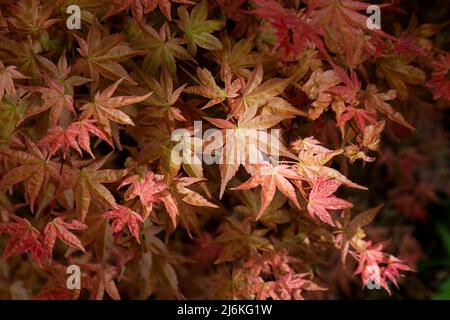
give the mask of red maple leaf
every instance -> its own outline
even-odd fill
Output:
[[[298,202],[294,188],[288,179],[300,179],[300,176],[286,165],[273,166],[267,163],[255,165],[256,173],[247,181],[232,190],[242,190],[254,188],[260,184],[262,188],[261,194],[262,198],[261,207],[257,217],[259,219],[272,200],[275,194],[277,188],[287,197],[300,209],[300,205]]]
[[[82,157],[82,150],[84,150],[90,154],[95,159],[90,147],[90,142],[89,133],[93,134],[99,138],[105,141],[112,147],[114,147],[112,142],[105,132],[101,129],[95,126],[95,120],[83,120],[71,123],[68,127],[64,129],[59,126],[55,126],[49,129],[46,135],[36,144],[40,147],[46,148],[49,152],[50,156],[54,155],[61,147],[63,149],[64,158],[68,151],[69,147],[75,149]]]
[[[80,240],[72,233],[68,230],[83,230],[87,228],[87,226],[79,221],[73,220],[70,222],[65,222],[63,217],[57,217],[47,224],[44,229],[44,242],[45,252],[47,256],[51,257],[53,248],[55,244],[56,239],[58,238],[70,246],[78,249],[84,252],[85,250]]]
[[[38,265],[42,266],[43,247],[41,241],[40,233],[27,219],[12,215],[11,217],[14,222],[4,223],[0,223],[0,233],[8,233],[11,237],[7,244],[3,254],[3,259],[5,260],[12,256],[19,255],[26,252],[30,252]]]
[[[16,92],[14,84],[14,79],[27,79],[28,77],[23,75],[18,71],[16,66],[9,66],[5,67],[2,61],[0,61],[0,100],[2,99],[5,92],[10,95],[15,95]]]
[[[139,233],[140,225],[143,221],[143,219],[140,215],[129,208],[121,205],[117,205],[113,210],[111,210],[104,214],[104,217],[110,219],[114,219],[111,228],[112,232],[115,233],[122,232],[126,225],[133,236],[134,236],[138,243],[141,243]]]
[[[313,184],[313,187],[309,195],[307,209],[312,218],[316,216],[324,222],[334,226],[334,223],[328,210],[337,210],[342,209],[349,208],[353,207],[352,203],[336,197],[337,196],[332,195],[338,188],[342,184],[336,180],[327,180],[321,177],[316,179]]]

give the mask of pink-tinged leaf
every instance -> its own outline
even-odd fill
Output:
[[[313,218],[317,217],[324,222],[333,226],[335,225],[330,214],[328,210],[337,210],[354,207],[351,203],[342,199],[336,197],[333,194],[338,188],[341,184],[338,180],[327,180],[323,178],[319,178],[314,181],[312,190],[309,195],[307,209],[309,213]]]
[[[110,230],[114,233],[118,233],[123,231],[123,229],[127,226],[130,232],[139,244],[141,242],[139,233],[140,231],[140,227],[144,219],[140,215],[129,208],[124,206],[118,205],[113,209],[104,214],[104,217],[108,219],[114,219]]]

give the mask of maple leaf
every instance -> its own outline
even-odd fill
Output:
[[[324,71],[319,68],[314,71],[311,75],[308,81],[302,86],[302,90],[308,95],[309,99],[314,100],[311,105],[313,108],[308,111],[309,117],[313,120],[317,119],[328,107],[332,102],[332,95],[328,91],[334,87],[341,82],[334,70],[330,70]]]
[[[40,233],[27,219],[12,215],[11,218],[14,222],[0,223],[0,233],[8,233],[11,237],[5,248],[3,255],[3,259],[5,260],[12,256],[21,254],[29,251],[39,266],[42,266],[43,249],[41,241]]]
[[[385,125],[384,121],[379,121],[381,122],[378,122],[373,125],[371,124],[366,126],[363,131],[363,137],[361,142],[362,146],[366,147],[371,150],[377,151],[380,141],[380,137]]]
[[[402,100],[407,100],[408,96],[408,88],[406,84],[418,85],[424,83],[426,79],[426,76],[424,72],[418,68],[409,64],[411,60],[405,57],[398,57],[394,56],[392,57],[380,58],[377,62],[377,75],[383,76],[387,80],[391,87],[395,88],[398,93],[399,98]]]
[[[379,212],[382,209],[383,205],[379,205],[379,206],[372,208],[369,209],[359,214],[351,220],[348,224],[344,226],[345,234],[346,238],[350,240],[355,236],[358,230],[359,229],[371,223]]]
[[[312,24],[305,21],[305,17],[300,17],[295,9],[287,9],[281,6],[278,2],[271,0],[255,0],[255,2],[259,7],[252,11],[269,22],[276,29],[277,43],[273,50],[280,48],[283,50],[283,59],[287,61],[290,60],[292,55],[296,55],[305,48],[308,42],[313,43],[327,59],[329,56],[320,37],[323,32]]]
[[[10,66],[5,67],[2,61],[0,61],[0,101],[3,97],[5,92],[11,96],[15,96],[16,92],[14,83],[14,79],[25,79],[29,78],[18,71],[17,72],[17,67],[12,65]]]
[[[22,41],[14,41],[1,35],[0,36],[0,58],[5,65],[13,65],[17,66],[19,71],[23,74],[30,77],[32,80],[41,81],[41,73],[38,66],[37,60],[38,54],[38,50],[35,45],[33,47],[33,41],[29,37]]]
[[[114,300],[119,300],[121,299],[119,291],[114,281],[118,274],[118,268],[109,265],[101,264],[85,264],[81,266],[85,270],[95,273],[95,276],[86,276],[82,278],[82,282],[84,287],[90,292],[92,299],[98,300],[102,300],[104,298],[105,292]]]
[[[197,73],[200,81],[200,85],[198,86],[189,87],[184,90],[185,92],[200,95],[211,100],[201,109],[208,108],[222,102],[223,101],[228,98],[234,98],[238,96],[237,92],[240,88],[240,84],[239,80],[232,81],[232,76],[231,71],[228,66],[223,66],[221,70],[221,74],[222,78],[225,84],[225,88],[221,89],[217,84],[213,76],[210,71],[205,68],[197,68]]]
[[[51,257],[54,245],[57,238],[58,238],[70,246],[78,249],[84,252],[86,252],[80,240],[72,233],[68,230],[83,230],[87,228],[87,225],[75,220],[69,222],[65,222],[63,217],[57,217],[47,224],[44,229],[44,237],[43,241],[47,257]]]
[[[31,35],[37,36],[43,31],[59,21],[61,19],[50,19],[54,9],[51,5],[45,4],[41,5],[39,0],[20,0],[10,6],[6,6],[5,9],[9,17],[7,21],[10,28],[23,37]]]
[[[345,131],[344,127],[346,123],[353,119],[354,119],[356,123],[359,130],[363,131],[366,127],[367,124],[372,125],[376,123],[376,118],[374,114],[370,112],[360,108],[346,107],[343,113],[337,116],[337,124],[340,128],[343,137],[345,135]]]
[[[211,52],[215,60],[222,66],[228,66],[231,70],[233,74],[237,74],[243,76],[250,74],[250,72],[247,68],[256,66],[260,60],[258,52],[252,51],[254,44],[254,36],[247,37],[235,42],[231,36],[227,36],[221,38],[223,45],[223,50]]]
[[[65,94],[65,90],[64,85],[58,83],[53,80],[47,76],[44,75],[44,79],[49,87],[33,87],[28,89],[32,91],[40,92],[43,104],[39,106],[34,106],[28,109],[24,117],[27,118],[35,115],[41,113],[50,109],[49,121],[49,125],[53,126],[57,125],[63,113],[64,109],[66,109],[75,115],[74,105],[74,101],[72,96]]]
[[[193,8],[190,15],[184,5],[177,8],[178,15],[180,19],[176,21],[180,29],[183,31],[188,44],[188,49],[192,56],[195,56],[197,50],[197,46],[209,50],[221,50],[223,47],[219,39],[212,35],[211,33],[222,28],[223,26],[223,22],[218,20],[207,20],[208,8],[208,0],[202,0]]]
[[[135,125],[128,115],[116,108],[140,102],[148,98],[152,94],[151,92],[143,96],[120,96],[112,97],[112,96],[123,79],[121,79],[111,85],[101,92],[100,91],[95,94],[94,101],[85,104],[79,108],[83,111],[80,117],[81,120],[88,119],[92,117],[96,120],[98,125],[111,137],[112,134],[110,122],[111,121],[126,125]]]
[[[225,245],[219,257],[216,261],[216,264],[229,261],[234,261],[244,256],[255,254],[258,250],[267,251],[271,249],[272,247],[269,240],[263,236],[270,230],[268,229],[260,229],[252,230],[251,219],[247,219],[241,222],[233,218],[226,218],[225,223],[223,226],[221,234],[213,241],[217,244]]]
[[[110,10],[106,13],[103,19],[105,19],[118,13],[129,8],[130,8],[134,18],[139,24],[143,19],[144,15],[154,10],[158,4],[158,0],[154,1],[155,0],[125,0],[127,1],[119,0],[112,0],[111,2],[112,6]]]
[[[11,170],[3,176],[0,182],[0,190],[7,189],[16,184],[24,181],[27,200],[32,212],[34,211],[34,205],[40,191],[48,181],[50,176],[59,181],[59,169],[60,165],[48,159],[47,154],[42,152],[37,146],[30,141],[26,139],[26,145],[28,152],[12,149],[1,149],[0,152],[3,156],[7,157],[20,164],[21,165]]]
[[[117,205],[115,208],[105,213],[104,217],[108,219],[114,219],[111,228],[112,232],[115,233],[121,232],[127,225],[131,233],[134,237],[138,243],[141,243],[139,234],[140,224],[144,221],[140,214],[137,213],[125,206]]]
[[[74,92],[74,86],[79,86],[84,84],[90,81],[90,79],[75,75],[71,75],[72,73],[72,67],[68,64],[65,52],[64,51],[58,60],[56,65],[51,61],[45,57],[39,56],[36,57],[37,63],[41,69],[47,76],[47,77],[52,79],[59,84],[64,85],[65,91],[69,96],[73,96]]]
[[[266,105],[269,111],[272,106],[276,111],[275,116],[280,116],[285,115],[285,118],[289,118],[294,114],[303,114],[297,110],[286,101],[282,98],[276,97],[284,91],[289,84],[289,79],[272,78],[263,83],[262,84],[263,76],[263,68],[261,64],[258,64],[251,74],[246,84],[241,84],[241,97],[234,99],[230,106],[232,110],[231,114],[234,116],[240,116],[248,109],[257,108]],[[277,105],[281,105],[281,107],[277,107]]]
[[[181,141],[172,141],[173,138],[166,123],[158,123],[154,126],[149,127],[147,126],[133,127],[130,131],[137,136],[142,142],[142,148],[137,155],[138,162],[142,164],[158,162],[158,171],[166,177],[175,177],[180,169],[182,164],[190,176],[203,177],[202,164],[197,161],[193,164],[176,161],[176,157],[173,156],[173,148]],[[188,140],[186,143],[186,149],[191,145]],[[183,143],[184,139],[180,142]]]
[[[165,118],[172,122],[175,120],[180,121],[186,121],[180,108],[177,107],[176,104],[185,86],[185,84],[175,89],[174,90],[173,81],[167,69],[168,68],[163,68],[159,82],[149,75],[139,71],[139,76],[142,81],[145,88],[152,91],[153,94],[142,102],[143,105],[148,106],[140,111],[139,118],[141,121],[145,121],[148,117]]]
[[[270,294],[269,292],[269,296],[275,300],[289,300],[293,299],[298,300],[305,300],[301,294],[303,290],[312,291],[322,291],[327,289],[320,287],[310,280],[304,278],[309,275],[305,273],[302,274],[290,272],[280,277],[273,283]]]
[[[0,126],[0,146],[9,143],[17,127],[23,119],[23,117],[28,107],[35,101],[32,99],[30,99],[30,94],[20,88],[18,93],[14,96],[6,95],[0,101],[0,123],[2,123],[2,126]]]
[[[339,78],[343,85],[336,86],[328,88],[327,91],[335,94],[340,96],[348,105],[353,106],[357,106],[359,102],[359,98],[358,96],[361,90],[361,84],[359,80],[355,71],[351,69],[350,76],[340,67],[332,63],[332,66],[336,76]]]
[[[144,236],[143,245],[143,251],[139,263],[139,278],[140,282],[139,289],[141,298],[147,298],[152,294],[154,294],[158,285],[163,285],[173,292],[178,299],[182,297],[178,287],[178,279],[177,274],[174,268],[174,265],[178,264],[184,260],[178,256],[173,252],[168,249],[165,243],[161,241],[157,235],[163,228],[153,226],[146,228],[143,232]]]
[[[261,185],[262,189],[261,195],[262,199],[261,203],[261,207],[256,218],[259,219],[272,200],[275,194],[277,188],[288,198],[293,201],[297,208],[301,209],[300,205],[298,202],[294,188],[288,179],[295,179],[297,180],[301,178],[298,174],[286,165],[273,166],[269,163],[263,163],[255,166],[256,171],[248,181],[231,190],[242,190],[255,188],[257,186]]]
[[[288,199],[280,192],[276,192],[274,197],[261,216],[260,221],[267,227],[271,229],[277,229],[277,225],[289,222],[290,220],[290,214],[288,209],[282,208]],[[238,205],[234,207],[234,212],[248,216],[249,216],[256,220],[261,207],[262,198],[260,190],[241,190],[236,196],[242,201],[243,205]]]
[[[149,25],[142,25],[143,35],[142,37],[133,42],[133,46],[139,49],[146,49],[150,51],[146,56],[143,63],[143,69],[153,74],[155,74],[159,66],[165,66],[169,71],[172,76],[176,75],[177,66],[176,59],[193,61],[193,59],[185,48],[180,46],[186,42],[180,38],[176,38],[172,36],[169,25],[167,23],[163,24],[158,32]]]
[[[81,221],[84,222],[89,209],[92,197],[106,207],[114,207],[117,205],[114,197],[108,189],[102,183],[111,183],[117,181],[125,175],[127,171],[123,169],[109,169],[99,170],[107,160],[108,156],[106,156],[93,162],[87,166],[80,169],[74,168],[71,173],[68,184],[72,188],[74,193],[77,212]]]
[[[433,69],[432,78],[427,82],[426,87],[433,89],[433,99],[436,100],[442,97],[450,102],[450,79],[449,81],[448,76],[450,69],[450,54],[442,55],[444,54],[438,56],[436,60],[432,62]]]
[[[311,217],[315,218],[317,216],[321,220],[326,223],[334,226],[334,223],[328,210],[337,210],[341,209],[350,208],[354,206],[349,202],[338,198],[332,194],[337,190],[341,183],[335,180],[327,180],[323,178],[319,178],[314,181],[310,195],[309,193],[308,202],[307,209]]]
[[[433,100],[437,100],[442,97],[448,101],[450,101],[450,80],[443,76],[436,76],[431,79],[431,80],[427,82],[427,87],[432,89],[433,91]]]
[[[233,176],[235,175],[241,164],[256,163],[261,163],[265,156],[276,155],[291,155],[288,151],[277,138],[262,129],[267,129],[272,127],[282,120],[284,117],[277,117],[271,114],[264,114],[256,115],[257,107],[251,107],[239,118],[237,125],[227,120],[204,117],[207,121],[224,130],[225,139],[214,139],[213,147],[207,147],[219,152],[220,158],[219,166],[221,174],[222,180],[220,192],[220,197],[222,197],[226,186]],[[206,143],[210,142],[211,137],[208,137]]]
[[[379,93],[375,85],[369,84],[366,89],[364,97],[364,103],[367,108],[374,111],[376,110],[386,115],[389,119],[406,127],[412,130],[416,130],[404,119],[403,115],[396,111],[385,101],[389,101],[395,99],[397,95],[395,90],[390,90],[386,93]]]
[[[77,151],[82,157],[82,150],[88,152],[95,159],[90,147],[90,143],[89,132],[106,142],[113,148],[112,142],[103,130],[95,126],[95,120],[82,120],[80,121],[71,123],[68,127],[64,129],[58,126],[54,126],[48,130],[46,135],[37,143],[37,146],[47,149],[50,156],[54,155],[62,147],[64,156],[65,157],[68,151],[69,147]]]
[[[329,179],[334,179],[347,186],[364,190],[368,189],[355,183],[350,180],[337,170],[327,166],[326,165],[331,159],[343,152],[343,149],[335,150],[330,150],[320,145],[319,141],[311,137],[303,139],[299,139],[292,144],[295,151],[298,151],[298,162],[296,166],[296,169],[302,179],[307,180],[312,184],[317,177],[326,177]]]
[[[349,0],[306,0],[305,2],[308,4],[311,17],[312,17],[311,24],[322,27],[328,27],[333,28],[343,26],[350,28],[367,29],[367,16],[357,12],[360,11],[366,11],[370,4],[359,1]],[[381,31],[377,29],[372,31],[382,35],[386,35]]]
[[[93,79],[92,87],[95,88],[99,81],[100,75],[112,81],[116,81],[122,78],[132,84],[136,84],[129,76],[127,71],[118,63],[128,59],[133,56],[140,54],[139,52],[131,50],[128,45],[122,43],[125,38],[124,34],[114,34],[101,38],[98,21],[94,21],[90,29],[86,40],[83,39],[76,35],[75,36],[80,47],[77,49],[81,56],[75,63],[74,70],[80,72],[84,75]]]
[[[162,202],[167,210],[172,221],[174,228],[176,225],[176,219],[179,213],[176,202],[167,189],[167,185],[163,182],[164,176],[160,175],[156,175],[152,172],[148,172],[143,178],[138,175],[134,175],[124,180],[120,186],[131,185],[125,193],[125,200],[132,200],[138,196],[144,208],[145,218],[150,214],[153,204]]]
[[[119,189],[125,186],[130,185],[126,191],[124,195],[125,200],[131,200],[139,196],[140,201],[144,208],[145,213],[144,217],[146,218],[151,211],[154,203],[159,203],[161,200],[161,193],[167,189],[167,185],[163,182],[164,176],[160,175],[156,175],[152,172],[148,172],[144,177],[138,175],[134,175],[124,179],[119,188]]]
[[[385,278],[389,279],[398,289],[398,284],[396,278],[400,278],[400,276],[401,276],[399,271],[416,271],[407,265],[401,260],[391,255],[389,255],[388,259],[384,262],[388,265],[381,269],[381,272]]]
[[[197,217],[197,213],[208,212],[204,209],[211,208],[219,208],[218,206],[210,202],[200,194],[187,187],[194,184],[203,182],[206,179],[191,177],[180,177],[178,178],[174,178],[172,182],[172,187],[170,191],[176,206],[180,223],[187,231],[190,237],[192,238],[191,231],[192,230],[198,234],[200,231],[200,223]]]
[[[358,266],[354,274],[361,274],[363,288],[365,287],[369,281],[369,280],[385,289],[390,295],[391,293],[386,280],[388,279],[398,286],[396,279],[396,277],[400,277],[399,271],[415,271],[406,265],[400,260],[382,251],[385,245],[381,244],[374,244],[373,246],[371,241],[359,240],[358,247],[359,254],[356,255],[358,260]]]
[[[38,300],[75,300],[79,298],[80,294],[80,290],[72,289],[67,288],[67,267],[52,261],[51,263],[45,270],[50,276],[47,282],[41,288],[37,294],[33,296],[33,299]]]

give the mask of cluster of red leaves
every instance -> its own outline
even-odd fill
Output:
[[[362,229],[374,220],[380,206],[356,215],[350,209],[359,205],[334,195],[341,186],[357,189],[370,198],[370,191],[346,177],[350,163],[375,161],[384,129],[394,127],[414,131],[414,114],[410,102],[419,95],[450,101],[450,54],[439,49],[428,39],[444,26],[428,25],[425,33],[416,23],[403,30],[398,26],[395,35],[366,28],[368,3],[344,0],[279,1],[275,0],[230,1],[144,0],[78,0],[81,11],[81,30],[67,30],[65,9],[72,1],[19,0],[0,3],[0,233],[9,235],[2,257],[10,263],[20,263],[30,274],[39,274],[25,290],[37,298],[102,298],[107,294],[111,299],[157,297],[287,299],[314,297],[314,292],[325,290],[328,285],[320,275],[333,251],[340,252],[344,266],[349,255],[359,262],[355,274],[361,274],[363,287],[371,280],[390,292],[388,280],[396,285],[402,271],[412,271],[403,261],[383,251],[383,244],[372,244]],[[193,138],[195,142],[216,152],[221,164],[207,165],[201,162],[173,161],[172,148],[181,142],[170,139],[175,129],[191,129],[195,120],[203,120],[204,127],[227,131],[227,139],[219,146],[211,144],[211,139]],[[66,288],[66,267],[72,264],[80,265],[82,291]],[[267,148],[267,129],[281,129],[277,150]],[[248,160],[254,155],[260,160],[256,164]]]

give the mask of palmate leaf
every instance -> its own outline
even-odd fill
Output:
[[[0,36],[0,60],[6,65],[13,65],[17,66],[19,72],[30,78],[35,82],[32,84],[38,84],[41,79],[41,72],[40,72],[37,59],[38,55],[38,51],[34,45],[33,47],[33,42],[29,37],[22,41],[14,41],[1,35]]]
[[[220,37],[223,44],[223,50],[217,51],[213,51],[212,54],[215,59],[222,67],[227,66],[231,69],[232,73],[243,76],[250,74],[248,68],[256,66],[262,59],[257,51],[252,51],[254,46],[254,36],[244,38],[236,42],[234,42],[233,38],[229,36],[225,37]]]
[[[284,117],[284,119],[295,117],[297,115],[304,115],[304,113],[293,107],[290,103],[278,96],[286,89],[290,81],[289,79],[276,78],[272,78],[262,83],[263,77],[263,68],[261,64],[258,64],[249,77],[246,84],[241,84],[241,95],[232,101],[230,105],[232,111],[232,115],[239,116],[243,114],[247,109],[258,108],[264,105],[264,109],[268,114],[272,113],[276,118]]]
[[[126,125],[135,125],[128,115],[116,108],[140,102],[148,98],[152,94],[151,92],[143,96],[120,96],[112,97],[112,96],[123,79],[119,79],[119,80],[104,90],[95,94],[94,101],[84,104],[80,109],[83,111],[80,117],[82,120],[91,118],[92,117],[96,120],[98,125],[111,137],[112,135],[110,121]]]
[[[47,77],[52,79],[59,84],[64,85],[64,90],[69,96],[73,96],[74,92],[74,87],[82,85],[90,81],[90,79],[79,76],[73,74],[72,66],[68,64],[65,51],[63,53],[56,64],[44,57],[40,56],[36,56],[37,63],[42,71]]]
[[[73,189],[75,200],[76,210],[78,214],[80,221],[84,222],[90,206],[92,198],[94,199],[107,208],[114,208],[117,204],[115,199],[111,192],[102,183],[113,183],[125,176],[127,170],[123,169],[108,169],[100,170],[109,156],[107,156],[93,162],[87,166],[80,169],[78,168],[73,168],[70,176],[69,187]]]
[[[290,153],[277,138],[264,130],[272,127],[284,119],[284,117],[266,114],[256,115],[257,107],[251,107],[239,119],[237,125],[228,120],[204,117],[205,119],[217,127],[223,130],[223,140],[218,140],[212,136],[205,143],[211,151],[214,150],[220,154],[220,164],[219,166],[222,178],[220,192],[220,197],[223,196],[226,186],[231,179],[237,172],[241,164],[244,165],[250,163],[262,163],[265,156],[270,156],[291,155]]]
[[[26,252],[30,252],[35,260],[40,265],[42,265],[42,260],[44,252],[43,246],[41,240],[40,232],[26,219],[16,216],[11,216],[12,222],[4,223],[0,223],[0,233],[8,233],[11,237],[4,250],[3,255],[3,260],[5,260],[12,256],[19,255]]]
[[[221,69],[221,73],[222,79],[225,84],[225,88],[221,89],[217,84],[213,76],[209,70],[205,69],[198,68],[197,73],[200,81],[200,85],[198,86],[189,87],[184,90],[185,92],[200,95],[211,100],[201,109],[208,108],[222,102],[223,101],[228,98],[230,99],[238,96],[238,91],[241,85],[239,80],[232,81],[232,74],[230,69],[227,65],[223,65]]]
[[[285,165],[273,166],[268,163],[254,166],[256,171],[248,181],[231,190],[242,190],[255,188],[255,187],[260,185],[262,187],[261,196],[262,197],[261,206],[256,219],[260,218],[269,205],[274,197],[277,188],[279,190],[301,210],[300,204],[298,202],[294,188],[288,179],[300,180],[301,178],[296,172]]]
[[[23,119],[25,113],[27,109],[34,101],[30,98],[30,94],[25,92],[26,91],[22,91],[14,96],[5,95],[0,102],[0,123],[2,123],[2,126],[0,126],[0,146],[7,145],[10,141],[16,128],[20,123]]]
[[[118,205],[113,209],[104,214],[104,217],[108,219],[114,219],[111,229],[114,234],[120,232],[127,226],[131,233],[138,243],[141,242],[139,233],[140,225],[143,221],[143,219],[140,214],[137,213],[130,209],[130,208]]]
[[[41,93],[42,105],[37,106],[33,106],[26,111],[25,118],[30,117],[48,110],[50,110],[49,119],[49,126],[56,126],[59,122],[62,116],[64,111],[66,110],[74,114],[75,113],[74,106],[74,101],[72,96],[65,93],[65,89],[64,85],[58,83],[53,80],[47,76],[44,76],[44,80],[45,80],[48,87],[34,87],[28,88],[29,91],[33,91]]]
[[[182,45],[186,42],[180,38],[176,38],[172,36],[169,24],[163,24],[158,32],[150,26],[145,24],[142,27],[143,36],[136,40],[132,44],[134,48],[141,49],[145,49],[149,51],[144,60],[143,69],[155,75],[159,67],[164,66],[167,68],[172,76],[176,76],[177,65],[176,60],[188,60],[193,61],[193,59],[188,52]]]
[[[322,177],[329,179],[333,179],[347,186],[364,190],[368,189],[365,187],[354,183],[337,170],[325,165],[336,156],[342,154],[344,150],[330,150],[320,145],[319,141],[318,141],[312,137],[302,139],[299,139],[292,144],[294,150],[298,151],[298,162],[296,165],[296,170],[303,179],[308,181],[312,185],[315,179]]]
[[[375,218],[378,213],[379,213],[383,206],[383,204],[376,207],[372,208],[371,208],[359,214],[349,222],[345,229],[345,234],[347,238],[348,239],[352,239],[353,237],[356,233],[358,229],[363,227],[371,223]]]
[[[411,130],[415,130],[404,118],[402,114],[394,110],[391,105],[386,102],[392,100],[396,98],[397,94],[395,90],[390,90],[386,93],[378,93],[377,88],[371,84],[367,86],[365,96],[364,103],[366,107],[370,110],[377,111],[382,113],[386,115],[389,119],[406,127]]]
[[[150,90],[153,94],[141,102],[143,105],[149,107],[144,108],[139,112],[138,117],[143,123],[149,118],[163,118],[171,122],[176,121],[187,121],[183,115],[181,110],[177,105],[181,94],[186,85],[183,85],[175,89],[172,77],[170,75],[167,68],[163,68],[159,82],[151,76],[143,72],[138,72],[139,81],[145,89]]]
[[[290,220],[290,214],[288,209],[283,208],[285,203],[287,202],[287,198],[280,192],[276,192],[272,200],[263,213],[260,218],[260,221],[267,227],[271,229],[277,229],[278,224],[288,223]],[[242,201],[243,205],[234,206],[234,212],[256,219],[260,210],[262,201],[260,190],[256,189],[250,190],[241,190],[237,193],[237,197]]]
[[[65,158],[70,147],[75,150],[82,156],[82,150],[87,152],[94,158],[95,158],[91,150],[89,133],[91,133],[107,143],[113,148],[112,142],[105,132],[96,126],[95,125],[95,120],[82,120],[80,121],[71,123],[68,127],[64,129],[58,126],[53,127],[48,130],[46,135],[37,143],[37,145],[48,150],[50,156],[54,155],[61,147]]]
[[[189,14],[185,6],[181,6],[177,8],[178,15],[180,19],[176,21],[180,29],[183,31],[188,44],[188,49],[192,56],[195,56],[197,51],[197,46],[209,50],[221,50],[223,47],[219,39],[212,35],[211,33],[222,28],[223,26],[223,22],[218,20],[207,20],[208,10],[208,0],[201,0],[192,10],[190,14]]]
[[[333,180],[327,180],[323,178],[317,178],[314,182],[310,193],[308,199],[308,204],[307,209],[309,213],[313,218],[317,217],[324,222],[331,225],[335,225],[328,210],[336,210],[348,208],[352,208],[353,204],[349,202],[332,195],[338,188],[340,186],[340,182]]]
[[[36,37],[42,32],[60,20],[57,18],[50,18],[55,10],[53,6],[47,3],[43,3],[38,0],[19,0],[14,3],[14,5],[6,6],[5,9],[9,17],[7,20],[9,27],[23,37],[30,35]]]
[[[14,79],[27,79],[28,77],[22,74],[18,71],[17,72],[17,67],[13,65],[5,67],[2,61],[0,61],[0,100],[2,99],[5,93],[5,92],[11,96],[17,95],[16,94],[16,92],[14,83]]]
[[[207,208],[217,209],[218,206],[210,202],[199,193],[189,188],[191,185],[200,183],[206,180],[202,178],[188,177],[182,177],[173,179],[170,191],[172,197],[177,208],[179,224],[183,226],[187,231],[189,236],[192,238],[191,230],[192,231],[198,234],[201,232],[199,219],[196,214],[207,212]]]
[[[89,31],[86,40],[76,35],[75,36],[79,45],[78,51],[81,56],[75,63],[74,70],[81,73],[86,77],[93,79],[92,87],[95,88],[100,80],[100,75],[110,80],[116,81],[123,78],[132,84],[136,84],[129,76],[127,72],[119,63],[141,53],[132,49],[127,45],[123,43],[125,36],[124,34],[113,34],[102,38],[99,24],[95,19]]]
[[[259,251],[271,251],[272,246],[269,240],[263,236],[270,231],[267,229],[257,229],[253,230],[251,223],[251,219],[247,219],[241,222],[231,217],[226,219],[221,231],[221,234],[215,239],[215,243],[225,246],[224,247],[219,257],[215,262],[216,264],[224,262],[234,261],[242,257],[249,255],[253,255]]]
[[[401,57],[387,57],[379,59],[377,66],[377,73],[386,79],[390,85],[392,87],[397,90],[399,98],[402,100],[406,100],[408,97],[408,89],[407,84],[416,85],[421,84],[425,82],[426,76],[424,72],[418,68],[410,64],[409,63],[409,59]]]
[[[65,222],[63,217],[57,217],[47,224],[44,229],[44,245],[47,256],[51,257],[53,248],[55,244],[56,239],[58,238],[70,246],[78,249],[84,252],[85,250],[80,240],[72,233],[68,230],[83,230],[87,228],[87,226],[79,221],[73,220],[70,222]]]
[[[19,164],[19,165],[4,175],[0,181],[0,190],[5,190],[21,182],[25,182],[25,188],[27,201],[30,206],[32,213],[34,210],[34,205],[38,197],[40,192],[48,182],[51,177],[56,180],[60,180],[59,173],[60,165],[57,163],[48,159],[48,155],[26,138],[26,144],[27,152],[8,148],[0,150],[0,154],[10,159]]]
[[[129,185],[129,186],[124,195],[126,200],[131,200],[138,197],[144,209],[144,218],[147,218],[151,212],[154,204],[163,202],[175,226],[176,224],[176,217],[178,212],[171,195],[167,192],[167,185],[163,182],[164,176],[160,175],[156,175],[152,172],[148,172],[145,176],[133,175],[125,179],[121,184],[119,188]]]

